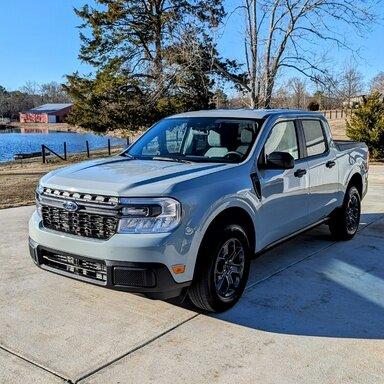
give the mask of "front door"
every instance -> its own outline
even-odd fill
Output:
[[[258,233],[260,244],[262,248],[303,228],[308,225],[308,214],[309,184],[308,165],[306,160],[302,158],[300,151],[298,131],[299,128],[294,120],[278,122],[272,129],[265,143],[261,156],[265,159],[271,152],[288,152],[295,158],[295,165],[293,169],[269,169],[259,165],[259,173],[261,197],[260,217],[262,221]]]

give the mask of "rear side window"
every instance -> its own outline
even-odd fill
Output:
[[[291,154],[295,160],[299,158],[298,145],[295,126],[292,121],[287,121],[285,122],[281,122],[276,124],[273,128],[270,135],[265,144],[264,150],[266,157],[273,152],[287,152]]]
[[[313,156],[322,154],[326,152],[327,148],[326,143],[326,139],[322,127],[321,122],[317,120],[302,120],[302,122],[307,151],[307,156]]]

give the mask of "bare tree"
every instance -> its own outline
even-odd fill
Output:
[[[291,103],[290,103],[292,107],[299,108],[305,108],[307,104],[308,95],[306,87],[306,82],[303,80],[299,78],[296,77],[289,80],[288,84],[288,88],[291,92]]]
[[[25,98],[27,98],[29,102],[30,107],[37,107],[41,102],[40,90],[40,86],[37,82],[33,81],[26,81],[26,82],[19,90],[21,93],[25,95]],[[19,100],[20,98],[21,97],[17,98]]]
[[[56,82],[51,82],[49,83],[41,84],[39,88],[39,93],[41,96],[41,102],[44,103],[65,103],[70,101],[69,97],[62,86],[62,85]]]
[[[285,69],[296,71],[305,77],[317,82],[328,75],[326,63],[319,53],[318,45],[320,41],[324,44],[329,43],[340,48],[350,49],[348,42],[338,31],[341,23],[357,32],[362,33],[375,19],[372,9],[375,0],[242,0],[240,8],[244,10],[246,25],[244,38],[246,73],[239,73],[239,63],[216,61],[215,66],[218,71],[236,84],[240,89],[249,94],[251,107],[269,107],[278,74]]]
[[[364,86],[363,81],[363,76],[355,67],[349,66],[345,70],[340,76],[339,95],[343,98],[343,102],[350,106],[353,98],[359,96],[363,91]]]
[[[384,95],[384,72],[380,72],[372,79],[371,84],[371,92],[377,91]]]

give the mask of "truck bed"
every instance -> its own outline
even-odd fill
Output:
[[[366,144],[363,142],[354,141],[350,140],[334,140],[334,142],[339,151],[344,151],[352,149],[362,148],[366,148]]]

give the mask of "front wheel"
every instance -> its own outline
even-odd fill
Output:
[[[204,310],[215,312],[221,312],[226,310],[233,306],[240,298],[244,290],[248,278],[250,263],[250,255],[251,253],[247,236],[244,230],[239,225],[228,225],[221,229],[211,232],[202,245],[199,253],[197,269],[194,281],[189,290],[189,296],[194,305]]]
[[[357,231],[359,226],[360,221],[361,209],[361,198],[359,193],[356,187],[352,186],[347,190],[344,201],[343,205],[337,213],[331,218],[329,222],[329,226],[332,236],[337,240],[348,240],[353,238]]]

